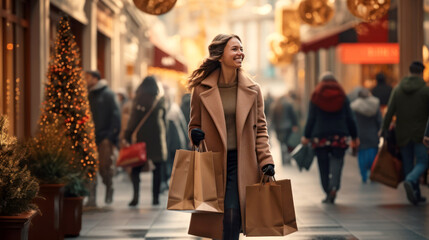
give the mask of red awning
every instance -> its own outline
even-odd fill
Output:
[[[187,72],[187,68],[183,63],[179,61],[174,57],[154,45],[153,63],[152,67],[162,68],[164,69],[173,70],[186,73]]]
[[[336,33],[334,34],[329,36],[314,40],[306,42],[303,42],[301,45],[301,51],[306,53],[310,51],[316,51],[321,48],[328,48],[334,46],[336,46],[338,43],[338,33]]]

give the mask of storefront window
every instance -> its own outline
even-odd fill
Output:
[[[21,137],[29,135],[29,117],[25,115],[29,113],[29,66],[29,29],[28,15],[29,17],[28,7],[30,1],[22,0],[1,0],[0,13],[0,68],[0,114],[4,114],[8,117],[10,125],[9,129],[10,134]]]

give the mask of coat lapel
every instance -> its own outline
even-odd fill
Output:
[[[222,141],[224,148],[226,149],[227,140],[226,139],[226,126],[223,107],[222,102],[217,84],[218,78],[221,70],[216,70],[205,79],[200,84],[206,85],[211,88],[201,93],[200,96],[201,101],[207,110],[211,117],[218,131]]]
[[[236,118],[237,142],[240,145],[241,135],[243,131],[244,125],[248,115],[252,107],[255,103],[256,95],[257,97],[257,92],[250,88],[256,84],[245,75],[241,72],[239,72],[238,81],[237,95]],[[239,149],[239,145],[237,146]]]

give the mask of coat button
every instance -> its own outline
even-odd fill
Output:
[[[256,125],[257,124],[253,125],[253,128],[256,129]]]

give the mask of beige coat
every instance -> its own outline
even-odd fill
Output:
[[[265,164],[274,164],[269,147],[266,119],[264,113],[264,106],[263,97],[261,93],[260,86],[247,76],[240,71],[238,77],[236,119],[238,166],[238,186],[242,219],[242,225],[244,230],[246,186],[260,182],[261,171],[260,170]],[[191,107],[189,129],[189,137],[191,129],[200,128],[205,132],[205,139],[209,150],[223,153],[224,158],[224,175],[226,179],[227,139],[226,126],[221,98],[217,84],[220,72],[220,69],[215,71],[194,88],[191,99]],[[190,225],[190,233],[195,234],[194,228],[207,228],[207,232],[200,233],[199,230],[197,234],[205,237],[218,238],[222,235],[222,214],[204,214],[194,213]]]

